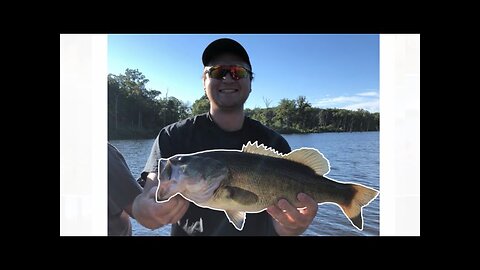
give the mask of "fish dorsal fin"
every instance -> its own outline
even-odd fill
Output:
[[[282,158],[283,156],[282,154],[270,147],[267,148],[264,144],[257,145],[259,144],[256,140],[253,144],[249,141],[246,145],[243,145],[242,150],[242,152],[249,153],[273,157],[278,158]]]
[[[296,162],[307,166],[314,170],[315,173],[322,176],[326,174],[330,171],[330,167],[329,162],[317,149],[311,148],[303,148],[297,149],[293,151],[286,155],[282,154],[270,147],[267,148],[264,144],[257,145],[259,144],[256,140],[253,144],[249,141],[246,145],[243,145],[242,152],[255,154],[273,157],[278,158],[282,158]]]
[[[303,164],[309,167],[315,171],[315,173],[322,176],[328,173],[330,169],[329,161],[316,149],[312,148],[301,148],[293,151],[283,157],[283,158],[299,163]]]

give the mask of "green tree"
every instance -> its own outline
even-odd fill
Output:
[[[196,115],[208,112],[210,108],[210,104],[207,96],[204,94],[201,98],[195,101],[192,106],[192,115]]]
[[[179,120],[187,118],[190,114],[190,109],[187,104],[172,96],[168,97],[162,98],[158,101],[159,112],[158,114],[161,126],[165,126],[178,121]]]
[[[296,101],[296,107],[295,116],[296,128],[300,130],[305,130],[307,126],[307,122],[311,121],[309,113],[311,106],[311,105],[307,100],[305,96],[299,96]]]
[[[274,121],[274,128],[282,132],[295,132],[293,125],[296,117],[296,104],[295,100],[282,99],[277,107],[276,106]]]
[[[140,71],[131,69],[126,69],[125,74],[114,75],[109,73],[108,78],[108,95],[109,139],[151,138],[165,125],[187,117],[190,112],[190,106],[174,97],[170,97],[163,99],[160,98],[161,91],[146,88],[146,85],[149,81]]]

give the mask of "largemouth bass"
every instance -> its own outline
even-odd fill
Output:
[[[156,198],[157,202],[165,201],[177,194],[181,194],[185,198],[199,206],[225,212],[227,217],[237,230],[242,230],[246,217],[246,213],[257,213],[276,203],[283,198],[295,207],[302,207],[296,199],[298,193],[302,192],[310,196],[319,204],[328,202],[338,204],[343,212],[357,229],[363,230],[362,208],[370,203],[378,195],[378,191],[360,184],[335,181],[325,176],[330,170],[329,161],[315,148],[301,148],[284,155],[261,144],[248,142],[241,150],[228,150],[222,149],[210,150],[189,154],[179,154],[166,159],[160,159],[158,176],[160,184],[157,189]]]

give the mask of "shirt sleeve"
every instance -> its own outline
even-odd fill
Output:
[[[270,144],[274,149],[280,153],[285,154],[287,154],[292,151],[290,146],[284,137],[279,134],[273,134],[273,136],[271,136],[269,140]]]
[[[278,149],[279,149],[278,151],[282,153],[286,154],[291,152],[291,148],[287,141],[282,137],[284,136],[279,135],[280,138],[278,139],[279,143]]]
[[[161,157],[161,155],[159,145],[159,139],[160,135],[158,135],[153,144],[150,153],[149,157],[143,170],[141,174],[141,179],[138,180],[140,184],[144,183],[147,179],[148,174],[152,172],[157,172],[158,168],[158,161]]]
[[[115,147],[108,143],[108,193],[109,201],[114,203],[118,208],[122,209],[126,206],[132,203],[136,196],[142,192],[142,188],[138,184],[132,174],[122,154]]]
[[[158,164],[159,160],[163,157],[170,158],[169,152],[170,154],[170,137],[168,133],[165,129],[162,129],[157,137],[154,142],[152,146],[150,154],[145,166],[141,174],[141,178],[137,180],[142,187],[147,179],[148,174],[153,172],[154,173],[158,173]]]

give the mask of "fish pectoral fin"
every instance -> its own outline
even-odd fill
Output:
[[[230,222],[233,224],[236,229],[241,231],[243,228],[245,221],[246,217],[246,213],[244,212],[232,210],[224,210],[225,213]]]
[[[227,198],[231,199],[243,205],[250,205],[256,203],[258,200],[258,196],[254,193],[244,189],[238,187],[230,186],[225,187],[225,188],[227,192]]]

